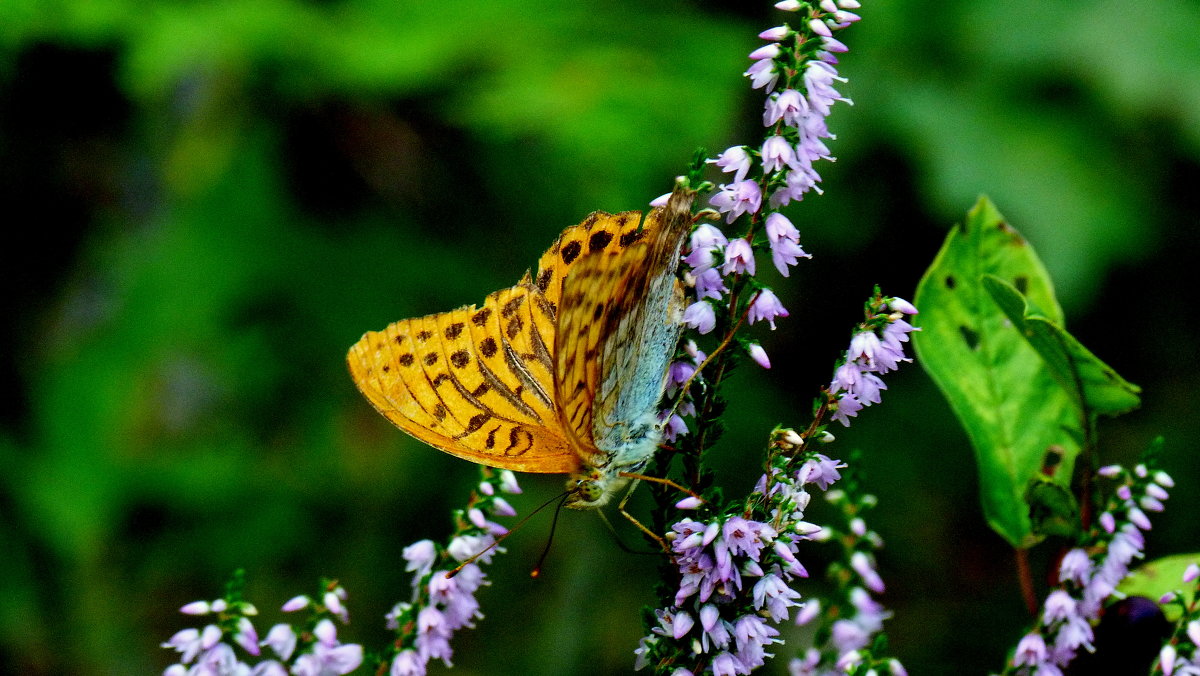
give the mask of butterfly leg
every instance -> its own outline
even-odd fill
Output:
[[[621,472],[619,476],[634,479],[634,487],[638,481],[645,481],[665,485],[696,498],[702,500],[701,496],[689,489],[669,479],[627,472]],[[622,507],[628,499],[628,493],[625,499],[621,503]],[[629,492],[632,493],[632,485]]]
[[[652,477],[642,477],[638,475],[632,475],[625,473],[621,473],[622,476],[630,477],[634,479],[625,495],[618,505],[617,509],[622,515],[640,530],[658,543],[664,552],[670,552],[669,546],[663,537],[655,533],[626,511],[625,507],[638,483],[644,478],[653,479]]]

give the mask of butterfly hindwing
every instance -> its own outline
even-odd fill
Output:
[[[561,473],[574,471],[580,463],[561,434],[550,396],[544,392],[553,390],[548,355],[538,355],[528,300],[538,292],[527,284],[492,293],[481,308],[468,307],[445,313],[396,322],[380,332],[369,332],[351,349],[348,358],[352,376],[361,391],[382,414],[407,433],[448,453],[485,465],[519,471]],[[542,389],[542,397],[530,393]]]

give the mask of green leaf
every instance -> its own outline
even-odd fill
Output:
[[[1143,596],[1156,601],[1168,592],[1181,591],[1184,602],[1190,604],[1193,600],[1195,583],[1183,583],[1182,578],[1185,569],[1191,564],[1200,562],[1200,552],[1187,554],[1182,554],[1161,558],[1144,564],[1136,569],[1119,585],[1118,590],[1128,596]],[[1169,621],[1175,622],[1181,614],[1176,604],[1166,604],[1163,609]]]
[[[986,274],[982,284],[1013,324],[1043,359],[1055,380],[1088,415],[1100,414],[1117,415],[1138,407],[1140,388],[1124,379],[1092,353],[1057,323],[1043,316],[1037,308],[1025,300],[1016,288],[996,276]]]
[[[1043,463],[1049,451],[1059,454],[1057,470],[1048,479],[1066,488],[1083,438],[1081,412],[1068,394],[1058,386],[1041,358],[983,287],[983,275],[994,275],[1020,290],[1040,315],[1060,324],[1063,318],[1048,275],[1028,242],[1009,224],[985,197],[970,211],[965,225],[951,230],[939,254],[919,284],[915,303],[921,310],[916,323],[923,330],[913,335],[919,360],[942,391],[970,438],[978,464],[982,506],[989,525],[1015,547],[1026,548],[1041,540],[1031,521],[1027,494],[1031,481],[1044,479]]]

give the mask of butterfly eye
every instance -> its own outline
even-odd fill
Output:
[[[577,502],[592,503],[600,499],[604,492],[601,486],[594,479],[588,478],[576,481],[573,490],[575,494]]]

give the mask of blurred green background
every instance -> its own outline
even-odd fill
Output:
[[[740,76],[758,33],[784,16],[739,2],[283,0],[178,1],[6,0],[0,4],[0,189],[5,207],[0,386],[0,670],[11,674],[158,673],[172,658],[157,644],[190,623],[175,610],[190,600],[215,597],[234,567],[244,566],[266,629],[283,601],[330,574],[350,589],[353,623],[341,636],[374,646],[386,640],[381,616],[408,592],[400,549],[417,538],[442,536],[477,475],[473,466],[422,446],[391,427],[356,392],[344,368],[343,353],[361,334],[397,319],[467,304],[516,279],[561,229],[594,210],[634,210],[665,191],[698,145],[713,151],[758,137],[761,99]],[[928,5],[872,0],[843,39],[852,47],[841,66],[854,106],[838,106],[830,120],[838,162],[821,167],[826,193],[788,209],[814,257],[787,280],[765,273],[793,313],[774,333],[756,326],[775,366],[768,372],[743,368],[730,383],[730,429],[714,460],[732,491],[752,485],[764,436],[775,422],[800,426],[874,283],[909,299],[947,230],[983,192],[1032,240],[1053,274],[1073,332],[1120,373],[1146,388],[1142,410],[1102,426],[1103,461],[1130,461],[1158,432],[1167,435],[1165,466],[1180,482],[1150,538],[1150,556],[1199,550],[1197,436],[1195,280],[1200,169],[1200,5],[1174,0],[1134,13],[1127,4],[983,0]],[[865,450],[861,465],[881,502],[872,522],[889,544],[882,556],[892,649],[914,673],[980,673],[997,668],[1026,625],[1010,552],[982,523],[969,447],[930,381],[913,365],[890,379],[883,406],[866,410],[833,451]],[[546,515],[510,541],[481,597],[487,620],[455,641],[457,674],[630,672],[640,605],[651,601],[652,557],[621,553],[594,515],[565,513],[541,581],[528,578],[549,526]],[[516,506],[525,512],[561,487],[557,477],[529,477]]]

